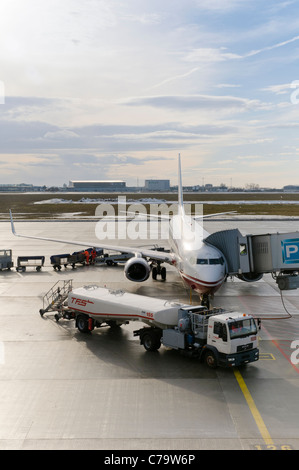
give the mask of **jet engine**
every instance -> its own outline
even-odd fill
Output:
[[[258,273],[252,272],[254,273],[248,273],[238,274],[237,277],[241,280],[247,282],[254,282],[258,281],[263,278],[263,273]]]
[[[142,282],[146,281],[149,277],[151,270],[150,266],[146,260],[144,258],[135,256],[135,257],[130,258],[126,263],[124,269],[125,276],[131,281],[136,282]]]

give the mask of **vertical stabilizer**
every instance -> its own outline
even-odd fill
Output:
[[[178,209],[180,213],[184,213],[183,192],[182,180],[181,167],[181,158],[179,153],[178,158]]]

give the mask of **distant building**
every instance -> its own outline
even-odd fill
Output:
[[[288,185],[283,187],[283,191],[289,192],[288,191],[292,192],[295,191],[299,191],[299,186],[295,185]]]
[[[77,191],[95,192],[102,191],[100,192],[107,191],[121,191],[126,190],[126,182],[118,180],[113,181],[87,180],[79,180],[75,181],[70,181],[68,190]]]
[[[170,180],[145,180],[145,190],[152,191],[166,191],[170,190]]]
[[[19,184],[9,184],[5,183],[7,184],[0,184],[0,192],[23,192],[40,191],[42,188],[39,186],[35,186],[31,184],[23,184],[25,183]]]

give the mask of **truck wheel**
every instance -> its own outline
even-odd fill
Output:
[[[76,324],[78,329],[81,333],[87,333],[89,332],[88,323],[88,318],[82,315],[79,315],[76,320]]]
[[[159,337],[153,332],[148,332],[144,334],[142,338],[142,343],[147,351],[155,351],[159,349],[161,345],[161,342]]]
[[[204,360],[207,366],[214,369],[217,367],[217,362],[215,354],[211,351],[210,350],[205,353]]]

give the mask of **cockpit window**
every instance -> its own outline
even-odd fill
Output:
[[[219,257],[221,258],[209,259],[209,264],[213,265],[217,265],[219,264],[223,265],[224,264],[224,260],[223,257]]]
[[[200,258],[201,259],[197,259],[197,264],[202,265],[208,264],[208,259],[204,259]]]
[[[215,265],[222,265],[224,264],[224,260],[223,257],[219,257],[221,258],[212,258],[208,259],[198,258],[197,260],[197,264],[202,265],[208,265],[206,264]]]

